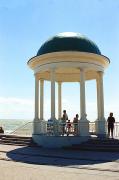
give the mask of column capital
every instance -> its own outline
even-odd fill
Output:
[[[86,69],[82,67],[78,69],[81,71],[79,72],[84,72]]]
[[[42,82],[45,80],[42,78],[38,79]]]
[[[56,68],[57,67],[51,67],[50,70],[50,72],[55,72]]]
[[[61,85],[62,83],[62,81],[57,81],[57,83]]]
[[[35,80],[38,81],[39,81],[39,79],[38,74],[34,74]]]
[[[50,77],[51,81],[55,81],[55,68],[51,68],[50,71],[50,76],[51,78]]]
[[[97,71],[96,81],[98,82],[100,79],[101,78],[103,77],[104,73],[103,71]]]
[[[100,75],[103,75],[104,73],[104,71],[98,71],[96,72]]]

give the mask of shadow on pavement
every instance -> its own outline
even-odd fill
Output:
[[[19,148],[7,152],[7,157],[12,160],[30,164],[46,165],[63,166],[86,165],[90,165],[115,161],[119,159],[119,153],[117,152],[103,152],[85,151],[66,150],[62,149],[48,149],[37,147],[32,147],[27,146]]]

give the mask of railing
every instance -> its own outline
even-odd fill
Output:
[[[119,122],[115,122],[114,127],[114,131],[113,134],[114,132],[114,137],[119,137]],[[89,125],[89,132],[93,134],[94,132],[94,135],[96,131],[95,128],[95,122],[90,122]],[[106,123],[106,132],[107,134],[108,127]]]
[[[29,122],[16,129],[16,130],[11,133],[10,134],[26,136],[32,136],[33,131],[33,127],[36,127],[37,131],[37,134],[42,134],[48,136],[53,136],[55,135],[60,136],[64,136],[69,135],[74,136],[80,134],[78,133],[79,131],[79,125],[80,124],[71,122],[70,124],[66,123],[61,123],[57,121],[59,123],[54,123],[51,121],[44,121],[45,122],[44,126],[42,122],[43,121],[40,121],[35,122]],[[89,125],[89,130],[90,134],[95,134],[95,122],[90,122]],[[116,122],[115,124],[114,133],[114,137],[119,137],[119,122]],[[106,128],[107,130],[107,126],[106,124]],[[41,126],[43,125],[43,127]],[[42,132],[41,130],[42,128]]]
[[[35,122],[29,122],[25,124],[17,128],[17,129],[10,133],[11,134],[23,136],[32,136],[33,130],[33,123]]]
[[[114,135],[115,137],[119,137],[119,122],[116,122],[115,125],[114,131]]]

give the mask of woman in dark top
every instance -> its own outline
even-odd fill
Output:
[[[108,124],[108,136],[110,136],[110,130],[111,132],[111,136],[113,139],[113,132],[114,128],[115,118],[113,117],[113,113],[110,113],[110,115],[107,120]]]

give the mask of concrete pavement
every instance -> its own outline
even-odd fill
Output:
[[[77,151],[58,149],[46,149],[35,147],[16,146],[4,145],[0,145],[0,180],[36,180],[38,179],[43,180],[58,180],[69,179],[67,180],[74,178],[75,180],[79,179],[84,180],[88,179],[89,180],[93,178],[94,179],[98,180],[98,179],[102,180],[106,178],[108,178],[108,180],[119,180],[119,153],[117,152],[112,152],[114,153],[108,152],[103,152],[81,151]]]

